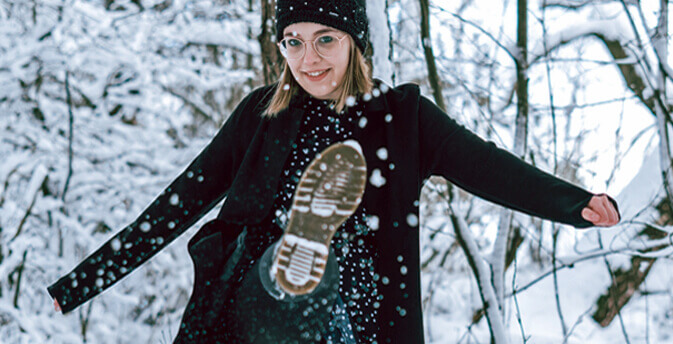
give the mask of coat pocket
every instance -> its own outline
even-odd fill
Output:
[[[214,220],[205,224],[189,242],[188,249],[194,265],[194,285],[191,297],[184,311],[179,331],[174,343],[214,343],[213,338],[216,334],[216,329],[223,327],[226,312],[225,307],[231,297],[232,286],[229,280],[239,260],[243,249],[244,227],[235,225],[231,226],[220,220]]]

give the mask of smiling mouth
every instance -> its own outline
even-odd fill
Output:
[[[310,72],[312,73],[307,72],[303,72],[306,74],[310,76],[315,77],[319,76],[329,71],[329,69],[326,69],[321,71],[315,72]]]

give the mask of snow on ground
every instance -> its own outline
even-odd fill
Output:
[[[614,344],[626,342],[619,319],[615,319],[608,328],[602,329],[591,317],[597,299],[609,284],[609,275],[602,260],[595,260],[576,264],[573,269],[565,269],[558,272],[559,286],[559,296],[565,321],[570,333],[566,343]],[[490,334],[484,320],[468,329],[471,322],[472,312],[465,311],[480,304],[475,285],[466,282],[465,274],[444,275],[445,284],[436,291],[432,301],[430,317],[426,315],[426,341],[431,344],[450,343],[488,343]],[[645,287],[654,294],[646,297],[637,293],[623,310],[624,325],[630,343],[673,343],[673,322],[671,318],[672,300],[669,289],[673,279],[673,265],[668,262],[656,262]],[[528,343],[545,344],[558,344],[564,342],[557,309],[552,276],[549,276],[517,295],[519,311]],[[507,320],[511,343],[523,343],[514,300],[510,297],[507,301]],[[520,270],[516,285],[521,286],[543,273],[536,269]]]

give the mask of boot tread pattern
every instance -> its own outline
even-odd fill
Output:
[[[359,146],[355,141],[350,140],[346,142],[334,144],[318,155],[307,168],[302,176],[296,189],[287,228],[275,256],[271,271],[272,276],[282,290],[293,295],[301,295],[309,293],[319,284],[325,271],[331,239],[343,222],[355,212],[362,199],[366,183],[367,171],[364,157]]]

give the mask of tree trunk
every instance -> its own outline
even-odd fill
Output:
[[[375,75],[387,83],[392,83],[393,79],[393,65],[391,59],[392,43],[391,45],[390,27],[387,0],[371,0],[367,2],[367,15],[369,22],[369,38],[368,47],[371,46],[371,50],[367,50],[366,55],[371,54],[371,59],[368,59],[368,63],[370,63],[372,75]]]
[[[273,18],[275,18],[275,0],[261,0],[262,17],[261,24],[262,22],[261,32],[257,39],[260,43],[263,72],[265,86],[275,82],[279,79],[281,72],[280,68],[283,62],[283,58],[277,48],[275,36],[275,28]]]
[[[527,149],[528,99],[528,65],[527,34],[527,0],[518,0],[517,5],[517,51],[515,60],[517,76],[516,92],[517,98],[517,110],[513,153],[523,160]],[[501,311],[504,315],[504,295],[505,291],[504,282],[508,238],[512,236],[512,222],[513,212],[504,208],[501,212],[498,233],[491,258],[491,262],[493,273],[493,281]],[[510,252],[510,255],[515,255],[517,252]]]
[[[660,161],[664,186],[669,202],[673,203],[673,178],[671,170],[671,159],[670,144],[667,115],[668,111],[664,102],[667,98],[666,85],[666,73],[665,66],[668,62],[667,44],[668,42],[668,17],[667,13],[668,5],[668,0],[660,0],[660,7],[658,24],[653,39],[653,45],[658,59],[657,82],[657,89],[655,92],[655,112],[657,119],[660,148]]]
[[[252,53],[247,53],[246,56],[246,69],[249,70],[254,70],[253,61],[254,57]],[[252,78],[247,80],[248,87],[252,90],[255,86],[254,81]],[[248,3],[248,12],[252,12],[254,11],[253,6],[253,0],[249,0]],[[253,38],[253,34],[250,26],[248,29],[248,36],[251,40]]]
[[[432,44],[430,33],[429,4],[429,0],[420,0],[421,24],[421,39],[428,70],[428,79],[433,90],[433,94],[435,102],[439,108],[446,112],[446,107],[444,103],[441,84],[441,81],[438,75]]]

